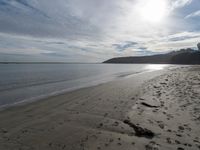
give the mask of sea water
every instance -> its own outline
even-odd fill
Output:
[[[159,65],[137,64],[41,64],[0,64],[0,107],[9,106],[14,104],[18,104],[23,102],[27,102],[40,99],[45,97],[62,93],[68,91],[91,86],[117,79],[117,78],[121,78],[126,76],[153,70],[162,69],[168,65]]]

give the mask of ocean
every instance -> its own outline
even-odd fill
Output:
[[[0,107],[5,107],[26,102],[37,100],[50,96],[73,90],[77,89],[91,86],[96,85],[120,78],[127,77],[127,76],[148,71],[158,70],[168,66],[169,65],[133,64],[41,64],[0,64]]]

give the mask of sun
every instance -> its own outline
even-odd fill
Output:
[[[140,0],[136,6],[136,8],[140,18],[145,21],[147,22],[154,23],[159,23],[163,21],[168,14],[168,0]]]

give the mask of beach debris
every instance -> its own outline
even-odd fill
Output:
[[[153,141],[150,141],[146,146],[145,144],[145,149],[148,150],[159,150],[160,145]]]
[[[167,132],[172,132],[172,130],[170,129],[168,129]]]
[[[7,133],[9,132],[5,129],[3,128],[1,129],[2,133]]]
[[[166,85],[168,83],[163,82],[159,83],[162,85]]]
[[[118,124],[120,123],[116,121],[111,125],[116,126],[120,125]]]
[[[108,115],[108,113],[106,113],[105,112],[104,117],[107,117]]]
[[[192,144],[186,143],[184,143],[185,146],[192,147]]]
[[[150,139],[154,137],[155,135],[151,130],[144,128],[141,127],[132,123],[128,120],[124,120],[123,122],[128,125],[135,130],[135,136],[142,137],[150,138]]]
[[[164,124],[159,124],[159,127],[162,129],[164,129]]]
[[[120,146],[123,145],[119,142],[116,144]]]
[[[155,88],[159,88],[159,86],[154,85],[153,87]]]
[[[176,136],[181,137],[183,136],[180,134],[176,134]]]
[[[110,139],[109,142],[111,143],[115,140],[112,139]]]
[[[170,144],[172,143],[171,138],[167,137],[169,138],[166,138],[167,143]]]
[[[184,127],[180,126],[179,127],[178,126],[179,130],[184,130]]]
[[[181,144],[181,142],[177,140],[175,140],[176,145],[177,144]]]
[[[103,123],[100,123],[97,128],[99,128],[103,127]]]
[[[180,147],[178,147],[177,150],[184,150],[184,148]]]
[[[141,104],[147,107],[154,108],[156,108],[160,106],[151,105],[145,102],[141,102]]]

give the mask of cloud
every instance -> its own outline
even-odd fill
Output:
[[[0,16],[1,20],[0,25],[0,32],[7,33],[12,33],[37,37],[50,37],[61,38],[76,39],[77,37],[82,38],[86,38],[95,37],[92,33],[98,33],[97,27],[93,25],[87,20],[78,16],[74,15],[72,11],[68,8],[76,7],[75,4],[70,7],[69,1],[59,0],[55,4],[55,1],[51,0],[40,1],[36,0],[0,0]]]
[[[101,40],[107,37],[115,36],[117,33],[121,34],[121,32],[141,32],[141,30],[146,30],[149,26],[142,23],[140,19],[134,9],[135,4],[136,0],[131,1],[129,0],[118,0],[120,1],[112,0],[108,1],[104,0],[99,1],[97,0],[73,0],[75,1],[67,0],[59,0],[55,2],[54,0],[45,0],[41,1],[37,0],[0,0],[0,16],[1,20],[0,25],[0,32],[14,34],[12,33],[31,36],[37,37],[50,38],[65,38],[69,40],[80,40],[84,39],[93,40]],[[132,25],[134,28],[130,29]],[[179,5],[180,1],[176,4]]]
[[[196,11],[190,14],[185,17],[187,20],[189,18],[200,17],[200,10]]]
[[[128,48],[132,48],[139,43],[136,42],[128,41],[123,42],[125,43],[117,44],[113,44],[114,47],[119,51],[123,51],[127,49]]]
[[[61,61],[79,61],[99,62],[112,57],[122,56],[137,55],[160,53],[181,47],[192,46],[200,36],[188,31],[200,30],[198,26],[192,22],[181,20],[181,15],[177,15],[175,10],[180,10],[184,7],[192,4],[194,0],[166,0],[169,4],[169,14],[165,16],[162,22],[155,24],[148,22],[141,18],[136,9],[138,7],[137,3],[143,1],[144,3],[149,0],[95,0],[56,0],[28,0],[0,0],[0,53],[9,55],[9,60],[11,55],[12,54],[21,55],[26,54],[27,58],[38,60]]]
[[[158,51],[158,52],[165,51],[165,52],[174,50],[178,50],[184,48],[196,48],[196,44],[200,41],[200,32],[182,32],[180,33],[172,34],[168,36],[161,38],[156,41],[155,40],[155,44],[147,44],[148,48],[155,52]]]
[[[168,39],[166,40],[171,41],[182,41],[192,39],[199,38],[200,37],[200,33],[198,32],[182,32],[180,33],[174,34],[167,37]]]
[[[192,0],[171,0],[171,5],[173,10],[174,9],[183,7],[192,3]]]

